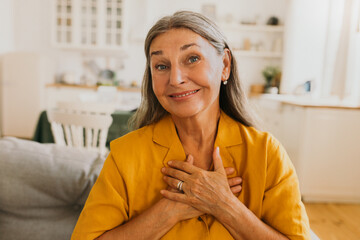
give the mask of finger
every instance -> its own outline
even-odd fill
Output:
[[[192,165],[194,164],[194,159],[192,155],[190,154],[189,154],[186,160],[186,162],[187,162]]]
[[[189,175],[187,173],[177,169],[169,167],[163,167],[161,170],[164,175],[180,180],[185,181]]]
[[[176,189],[177,191],[177,187],[180,180],[167,176],[163,176],[164,181],[173,189]]]
[[[221,157],[220,156],[220,152],[219,147],[216,147],[214,150],[213,155],[214,171],[217,171],[224,174],[225,176],[226,174],[225,169],[224,169]]]
[[[168,185],[169,186],[165,189],[172,192],[178,192],[178,193],[180,192],[176,189],[175,189],[172,187]]]
[[[191,162],[184,161],[186,162],[182,161],[173,160],[168,162],[168,165],[173,168],[175,168],[187,173],[191,174],[199,170],[199,168],[191,164],[192,161],[193,163],[193,159],[188,161],[190,161]],[[191,158],[189,159],[193,158],[190,154]]]
[[[242,183],[242,178],[238,177],[236,177],[228,179],[229,186],[231,187],[237,185],[241,185]]]
[[[161,190],[160,192],[165,198],[175,201],[184,203],[189,204],[188,200],[187,202],[187,197],[186,195],[181,193],[177,193],[171,192],[167,190]]]
[[[226,175],[230,175],[234,173],[235,171],[235,169],[231,167],[226,167],[225,169]]]
[[[234,192],[234,194],[237,193],[241,192],[242,188],[242,186],[241,185],[237,185],[235,186],[230,188],[233,194]]]

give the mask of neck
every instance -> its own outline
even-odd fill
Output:
[[[217,130],[218,121],[220,117],[220,110],[217,110],[214,114],[214,112],[199,114],[194,116],[186,118],[179,118],[175,116],[172,116],[174,122],[177,130],[178,135],[183,146],[191,146],[191,148],[195,148],[200,149],[206,147],[213,147],[215,141]]]

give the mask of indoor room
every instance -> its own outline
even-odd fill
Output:
[[[232,64],[230,77],[218,82],[219,115],[211,142],[211,155],[218,145],[224,168],[226,164],[225,157],[234,158],[235,150],[225,153],[218,140],[222,115],[226,115],[246,129],[239,131],[248,137],[256,130],[260,135],[247,142],[240,155],[248,154],[247,162],[251,162],[250,145],[264,135],[278,143],[274,148],[292,172],[309,220],[311,239],[360,239],[360,104],[360,0],[196,0],[0,0],[0,233],[0,239],[69,239],[72,233],[92,187],[111,159],[119,158],[122,163],[116,167],[128,198],[121,200],[126,203],[127,219],[140,214],[145,206],[142,202],[131,207],[132,190],[129,185],[139,183],[144,169],[149,172],[158,171],[142,186],[154,195],[152,203],[161,198],[160,188],[150,186],[160,173],[161,167],[168,167],[164,159],[184,155],[182,162],[191,152],[183,140],[178,123],[193,106],[182,106],[194,96],[203,96],[201,90],[166,93],[173,100],[162,100],[160,89],[166,83],[154,81],[170,76],[165,89],[175,89],[172,78],[195,87],[192,77],[199,79],[202,74],[180,62],[180,54],[199,45],[181,47],[178,53],[171,41],[180,38],[181,29],[188,31],[185,36],[195,35],[215,49],[216,41],[189,27],[178,27],[158,33],[152,40],[146,36],[159,19],[179,11],[190,11],[199,13],[216,24],[226,43],[222,67],[226,70],[226,55]],[[157,153],[148,153],[146,143],[142,142],[146,132],[136,140],[133,133],[163,121],[169,114],[182,155],[163,150],[165,139],[170,139],[167,128],[162,130],[163,138],[152,137]],[[250,194],[252,174],[242,170],[246,163],[236,165],[234,176],[241,178],[236,195],[241,202],[254,201],[255,195]],[[248,105],[243,122],[229,114],[228,103],[221,96],[234,87],[231,77],[236,74],[241,85],[232,100],[239,109]],[[197,222],[207,224],[209,235],[211,227],[219,218],[204,211]],[[147,153],[153,163],[147,167],[132,162],[136,153],[143,158]],[[179,179],[174,191],[187,194],[186,180]],[[157,42],[169,33],[174,33],[162,42],[164,49],[153,51]],[[127,168],[134,166],[132,174],[121,175],[121,164]],[[265,181],[270,181],[267,177],[272,165],[267,161],[264,167]],[[206,172],[216,172],[215,160],[211,160],[209,167]],[[276,224],[271,225],[264,215],[257,218],[276,230]],[[174,105],[184,107],[177,115],[170,110]],[[219,224],[235,238],[236,234],[224,223]],[[122,142],[125,153],[112,151]],[[192,56],[191,60],[203,62],[205,58]],[[278,206],[289,196],[279,196]],[[139,199],[151,198],[145,193],[141,193]],[[220,135],[230,140],[233,133]],[[139,121],[146,108],[148,116]],[[161,59],[160,63],[153,67],[154,59]],[[173,49],[176,53],[167,54],[167,49]],[[211,125],[211,118],[203,122]],[[210,67],[209,72],[218,71]],[[159,160],[160,153],[166,155]],[[250,123],[245,120],[251,115]],[[286,171],[279,168],[277,173]]]

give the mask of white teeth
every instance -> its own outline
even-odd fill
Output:
[[[194,93],[198,91],[196,90],[180,95],[173,95],[173,97],[177,98],[186,96]]]

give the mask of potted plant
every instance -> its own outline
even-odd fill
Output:
[[[268,66],[263,69],[262,74],[264,76],[265,80],[265,92],[268,93],[269,93],[271,88],[274,87],[280,88],[279,87],[278,81],[281,73],[281,72],[279,68],[274,66]]]

